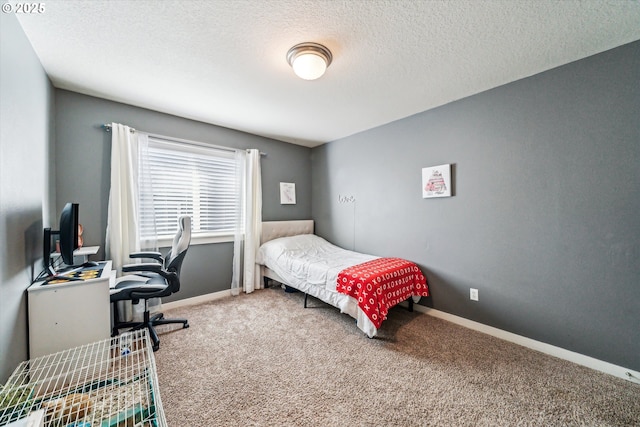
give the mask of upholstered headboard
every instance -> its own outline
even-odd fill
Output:
[[[305,234],[313,234],[314,230],[314,220],[293,220],[291,221],[272,221],[262,222],[261,244],[277,238]]]

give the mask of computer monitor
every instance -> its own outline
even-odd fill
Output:
[[[74,250],[78,248],[78,235],[79,229],[78,220],[79,204],[75,203],[67,203],[61,212],[59,224],[59,230],[53,230],[50,228],[45,228],[43,238],[43,264],[45,269],[51,274],[55,274],[55,270],[51,264],[52,238],[58,236],[60,254],[64,263],[68,266],[74,266]]]
[[[78,212],[79,205],[76,203],[67,203],[61,212],[60,221],[60,228],[59,232],[60,242],[60,252],[64,263],[69,266],[74,265],[74,250],[78,248],[78,233],[79,229]]]

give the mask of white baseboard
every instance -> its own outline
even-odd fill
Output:
[[[194,297],[179,300],[166,303],[162,302],[162,308],[168,310],[180,307],[190,306],[207,302],[212,301],[231,296],[231,290],[225,290]]]
[[[578,353],[509,332],[477,322],[441,311],[420,305],[414,304],[414,310],[469,328],[534,350],[590,368],[595,370],[621,378],[635,383],[640,384],[640,372],[635,371]]]

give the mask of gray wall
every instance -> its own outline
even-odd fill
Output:
[[[268,155],[261,160],[263,192],[263,220],[305,219],[311,217],[311,172],[310,149],[232,130],[132,106],[63,90],[56,90],[56,119],[57,207],[58,213],[66,202],[73,201],[80,203],[80,221],[83,225],[85,245],[100,245],[103,254],[106,227],[110,174],[110,145],[111,135],[100,128],[100,124],[115,122],[122,123],[147,132],[237,148],[256,148]],[[184,262],[181,278],[182,285],[180,293],[163,300],[168,301],[201,295],[230,288],[233,247],[232,242],[203,245],[192,245]],[[297,205],[280,205],[279,186],[281,182],[296,182]]]
[[[0,91],[1,95],[0,124],[0,142],[1,146],[0,167],[0,383],[4,383],[16,366],[28,357],[26,290],[33,278],[41,269],[40,265],[43,225],[49,225],[54,191],[52,176],[54,171],[49,160],[54,147],[53,136],[53,88],[23,31],[14,15],[2,14],[0,18]]]
[[[640,136],[640,41],[413,116],[312,150],[312,204],[317,233],[348,248],[384,256],[403,256],[418,263],[427,276],[433,296],[426,304],[434,308],[625,367],[640,370]],[[450,163],[454,164],[454,198],[422,199],[421,168]],[[479,302],[469,301],[470,287],[479,288]],[[340,202],[339,197],[354,196],[355,202]]]

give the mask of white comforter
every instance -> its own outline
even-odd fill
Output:
[[[333,245],[316,235],[307,234],[276,239],[265,243],[260,247],[258,255],[258,263],[265,265],[271,269],[293,286],[297,288],[306,284],[323,287],[329,291],[336,292],[336,284],[338,273],[346,268],[378,258],[374,256],[346,250]]]
[[[358,327],[370,337],[376,335],[377,330],[368,318],[359,308],[355,299],[336,291],[337,276],[343,269],[354,266],[380,257],[355,252],[343,249],[332,244],[318,236],[310,234],[300,235],[275,239],[265,243],[260,247],[257,257],[257,263],[264,265],[273,271],[289,285],[299,290],[322,300],[338,308],[356,319]]]

